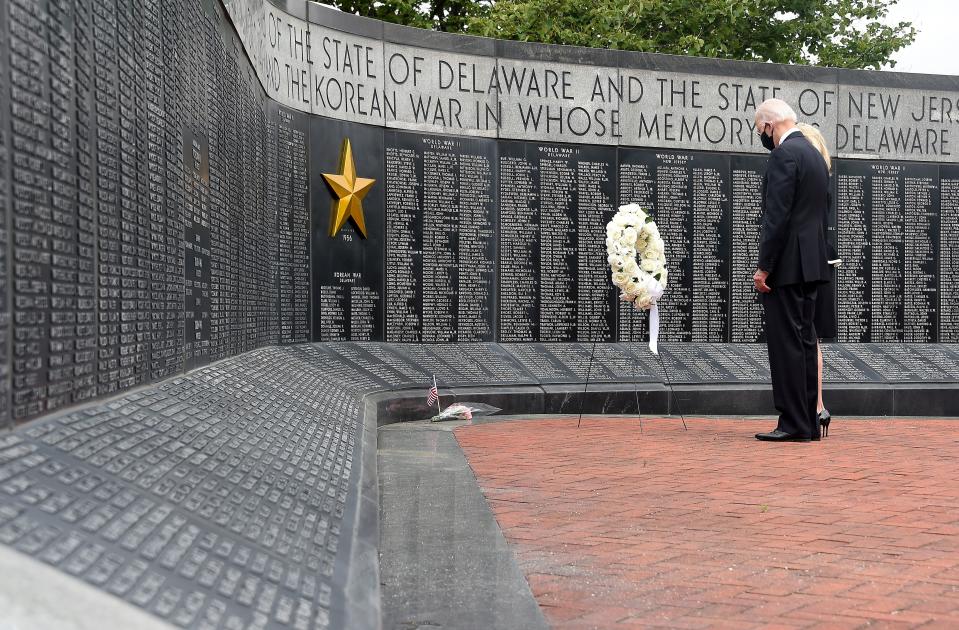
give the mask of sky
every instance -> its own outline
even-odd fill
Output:
[[[954,0],[900,0],[896,6],[892,7],[886,20],[887,23],[894,24],[900,21],[910,21],[918,30],[918,35],[911,45],[897,52],[892,58],[898,62],[892,70],[906,72],[959,75],[959,56],[956,52],[955,41],[957,37],[956,18],[959,14],[959,3]]]

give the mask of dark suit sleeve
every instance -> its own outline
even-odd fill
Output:
[[[765,204],[759,253],[759,268],[770,273],[774,272],[778,258],[785,245],[788,232],[795,193],[798,165],[795,156],[785,150],[777,150],[772,153],[767,168],[767,185],[765,191]]]

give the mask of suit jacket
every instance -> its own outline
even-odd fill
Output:
[[[831,276],[827,260],[827,250],[824,227],[828,210],[829,175],[825,162],[819,153],[799,131],[794,131],[771,152],[763,182],[762,197],[763,216],[758,266],[769,273],[768,283],[771,287],[808,282],[827,282]]]

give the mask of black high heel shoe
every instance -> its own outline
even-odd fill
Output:
[[[823,410],[819,412],[818,417],[819,423],[821,427],[821,434],[823,438],[828,437],[828,428],[831,421],[831,416],[827,410],[823,408]]]

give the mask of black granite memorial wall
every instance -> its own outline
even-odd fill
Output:
[[[445,401],[484,400],[511,413],[753,414],[772,410],[762,330],[762,311],[750,286],[761,214],[758,192],[766,160],[750,127],[753,108],[766,95],[786,96],[805,118],[821,125],[836,152],[829,234],[844,260],[839,282],[840,342],[823,346],[827,397],[838,415],[954,415],[959,412],[959,169],[950,144],[959,82],[947,77],[918,77],[627,54],[450,36],[359,19],[301,0],[6,0],[0,4],[0,424],[45,417],[0,435],[0,542],[181,627],[379,628],[375,424],[429,416],[423,393],[436,379]],[[604,227],[619,203],[646,205],[666,236],[671,275],[659,358],[647,351],[645,317],[617,301],[606,271]],[[364,182],[362,212],[336,230],[331,214],[348,193],[328,183],[353,170]]]
[[[73,0],[12,0],[0,6],[0,263],[0,420],[15,422],[162,378],[263,345],[303,341],[310,338],[308,117],[267,99],[219,2],[184,0],[156,3]]]
[[[465,342],[604,342],[645,340],[647,318],[618,300],[607,278],[603,227],[620,203],[637,202],[648,208],[664,232],[671,275],[662,311],[664,342],[737,343],[762,341],[762,311],[750,286],[761,214],[759,188],[766,160],[750,126],[754,108],[764,97],[778,95],[792,102],[802,118],[821,126],[835,155],[830,237],[844,261],[837,278],[840,343],[959,342],[959,178],[951,135],[959,119],[954,78],[802,68],[523,44],[431,33],[360,19],[300,0],[180,0],[147,4],[122,0],[8,0],[0,18],[0,422],[17,422],[156,380],[260,346],[306,341]],[[331,237],[331,207],[337,196],[324,177],[339,172],[344,140],[349,140],[357,177],[375,180],[361,202],[366,235],[351,218]]]

